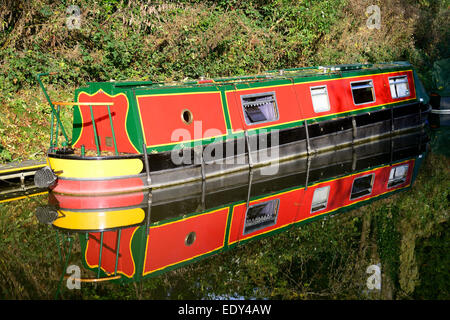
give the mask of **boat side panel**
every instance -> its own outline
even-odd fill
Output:
[[[110,106],[111,114],[118,151],[126,153],[139,153],[132,142],[132,137],[128,134],[127,125],[127,121],[130,114],[130,101],[125,93],[120,93],[115,95],[111,95],[99,89],[96,93],[90,94],[87,92],[79,91],[77,98],[77,102],[110,102],[114,104]],[[77,106],[76,111],[77,117],[74,117],[73,132],[74,130],[74,140],[72,145],[78,149],[83,144],[87,150],[96,150],[94,128],[89,106]],[[100,151],[115,151],[112,132],[108,113],[107,106],[92,106],[97,134],[99,138]]]
[[[229,208],[227,207],[161,225],[151,226],[147,240],[146,253],[144,263],[143,275],[167,268],[180,263],[185,262],[224,248]],[[191,240],[187,239],[192,232]],[[191,244],[188,243],[193,240]]]
[[[280,199],[277,224],[275,224],[244,235],[245,218],[246,214],[246,203],[242,203],[238,204],[233,207],[232,216],[228,241],[228,245],[232,246],[238,242],[256,238],[273,233],[284,228],[288,227],[292,224],[314,219],[357,204],[410,186],[412,181],[412,175],[414,171],[415,160],[413,159],[390,165],[327,181],[322,182],[303,188],[290,190],[259,199],[250,201],[250,206],[263,202],[276,199]],[[351,200],[350,199],[351,192],[354,180],[359,177],[373,174],[374,178],[372,192],[365,196]],[[389,189],[387,185],[391,168],[404,164],[409,164],[406,180],[402,183]],[[327,205],[324,209],[311,213],[311,206],[314,192],[317,188],[326,187],[330,187]]]
[[[135,262],[133,258],[131,247],[131,242],[135,232],[140,228],[138,227],[133,227],[121,229],[119,255],[117,273],[132,278],[136,271]],[[113,274],[115,270],[118,231],[108,231],[103,233],[103,243],[101,265],[101,270],[108,274]],[[89,238],[86,246],[84,258],[86,263],[89,268],[97,268],[99,264],[100,240],[100,233],[89,233]]]
[[[261,129],[282,124],[291,124],[302,119],[303,117],[300,107],[298,103],[296,93],[291,82],[287,83],[281,84],[274,84],[263,87],[253,88],[243,87],[239,87],[235,90],[226,92],[227,103],[230,114],[232,128],[234,132],[256,129]],[[244,111],[241,102],[241,96],[262,93],[266,92],[275,92],[278,111],[278,119],[274,121],[249,124],[245,122],[243,113]]]
[[[271,232],[273,231],[289,225],[295,220],[301,205],[301,199],[303,196],[304,189],[296,189],[279,194],[255,200],[249,202],[249,206],[252,206],[274,200],[279,200],[277,217],[276,218],[276,223],[271,226],[267,227],[245,234],[244,234],[247,206],[245,202],[234,206],[232,214],[232,220],[229,234],[228,245],[231,245],[236,242]]]
[[[392,104],[416,99],[414,78],[411,70],[406,71],[394,71],[386,73],[381,73],[348,77],[299,82],[292,85],[292,83],[286,83],[278,85],[270,85],[262,87],[252,88],[248,86],[242,86],[226,92],[227,104],[230,116],[233,132],[237,132],[245,130],[251,130],[274,127],[285,127],[298,125],[302,121],[306,119],[319,119],[323,117],[338,116],[348,113],[362,111],[369,109],[380,108]],[[241,103],[241,95],[260,93],[262,92],[275,92],[278,107],[279,117],[276,121],[266,122],[258,124],[247,124],[244,119]],[[355,105],[352,94],[351,87],[351,82],[372,80],[375,100],[369,103]],[[313,108],[310,87],[325,86],[326,84],[330,106],[330,111],[316,113]],[[395,99],[391,98],[389,83],[389,78],[394,76],[407,75],[410,91],[410,95],[406,97]]]
[[[398,163],[391,166],[385,166],[372,170],[363,172],[353,175],[316,184],[308,188],[304,195],[303,203],[306,204],[302,208],[299,216],[297,222],[309,219],[316,216],[324,215],[342,208],[350,206],[362,201],[379,196],[386,193],[399,189],[407,187],[411,184],[411,180],[414,169],[414,160],[409,160],[407,161]],[[353,182],[356,178],[371,174],[374,174],[374,179],[372,191],[371,193],[363,197],[350,200],[350,198]],[[330,187],[327,206],[324,209],[311,213],[311,204],[315,190],[326,186]],[[409,164],[406,181],[392,188],[388,188],[387,186],[391,169],[402,164]]]
[[[295,85],[295,89],[299,97],[305,119],[310,119],[334,115],[339,115],[355,111],[370,109],[404,101],[412,100],[416,98],[415,93],[414,81],[412,71],[401,71],[361,76],[323,81],[303,82]],[[372,80],[374,90],[375,102],[355,105],[352,94],[351,83],[366,80]],[[326,86],[329,98],[330,111],[315,113],[312,102],[310,88],[318,86]],[[410,96],[397,99],[392,99],[390,92],[389,79],[392,76],[407,75],[410,91]]]
[[[144,141],[148,147],[154,147],[171,145],[175,145],[180,142],[189,142],[206,138],[212,138],[226,135],[227,131],[225,118],[220,91],[215,92],[182,92],[170,94],[138,95],[136,99],[144,133]],[[186,122],[183,118],[183,112],[191,116],[191,120]]]
[[[370,111],[392,104],[416,99],[416,93],[413,70],[393,70],[388,72],[358,75],[357,73],[343,78],[338,76],[307,78],[249,83],[224,86],[204,88],[188,88],[154,89],[142,91],[135,98],[122,92],[114,95],[106,93],[97,86],[77,90],[77,101],[86,102],[113,101],[115,105],[111,109],[119,152],[138,153],[143,141],[152,150],[163,151],[182,141],[184,145],[199,140],[211,141],[211,138],[225,136],[230,128],[234,133],[246,130],[256,130],[266,128],[282,128],[300,125],[305,118],[318,120],[336,116],[342,116],[348,113]],[[274,121],[249,124],[245,122],[241,102],[241,95],[260,93],[275,92],[278,110],[278,118]],[[74,107],[74,146],[79,147],[83,144],[87,149],[95,150],[94,132],[90,112],[88,106]],[[111,143],[106,144],[106,138],[111,142],[112,135],[106,106],[95,106],[94,113],[101,150],[115,151]],[[375,101],[370,103],[355,105],[352,95],[351,82],[373,80]],[[310,87],[326,85],[330,103],[330,111],[316,113],[313,108]],[[389,77],[407,74],[409,84],[410,96],[393,100],[390,94]],[[185,123],[182,114],[187,109],[193,117],[190,124]],[[225,92],[221,100],[221,90]]]

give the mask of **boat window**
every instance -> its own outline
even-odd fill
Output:
[[[312,101],[314,110],[316,113],[328,111],[330,110],[330,106],[328,94],[326,86],[319,86],[315,87],[310,87],[311,97]]]
[[[389,78],[389,83],[390,87],[391,95],[393,99],[405,97],[408,97],[410,94],[408,81],[407,76],[395,76],[397,77],[393,77]]]
[[[373,84],[372,80],[369,80],[365,81],[352,82],[351,87],[353,99],[355,105],[370,103],[375,101],[375,96],[374,91]]]
[[[399,185],[405,182],[406,180],[408,170],[409,166],[407,163],[406,165],[402,165],[394,167],[391,169],[388,182],[388,188],[391,188]]]
[[[264,93],[253,94],[247,95],[241,95],[241,101],[244,113],[246,124],[252,124],[273,121],[278,119],[278,110],[276,101],[275,92],[266,92]]]
[[[279,203],[279,199],[276,199],[261,203],[251,206],[247,209],[243,233],[244,235],[276,224],[278,212]]]
[[[314,192],[311,207],[311,213],[321,210],[325,209],[327,206],[328,198],[329,196],[330,186],[325,186],[327,187],[318,188],[314,190]]]
[[[359,177],[354,180],[351,192],[350,200],[356,199],[367,195],[371,194],[372,191],[374,174],[370,174],[365,176]]]

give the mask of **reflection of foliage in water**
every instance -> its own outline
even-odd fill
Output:
[[[354,210],[288,230],[267,238],[253,241],[226,252],[141,282],[122,285],[104,283],[96,285],[82,284],[82,290],[69,290],[63,286],[61,293],[62,299],[193,299],[222,296],[249,297],[283,299],[449,299],[449,271],[448,228],[450,177],[450,159],[440,155],[430,154],[425,160],[415,184],[412,189]],[[37,201],[29,199],[0,205],[0,287],[0,299],[53,299],[61,272],[54,228],[38,223],[34,215]],[[367,292],[366,281],[369,275],[365,273],[368,265],[381,263],[382,281],[382,292]],[[69,264],[81,265],[80,249],[76,240]],[[82,276],[93,277],[88,271],[82,269]],[[44,203],[47,196],[35,198]]]
[[[400,246],[401,234],[396,229],[400,212],[398,206],[394,204],[390,204],[388,205],[384,204],[375,210],[375,226],[377,234],[377,246],[381,261],[383,261],[384,272],[388,275],[394,286],[398,289],[398,272],[399,264]]]
[[[446,127],[443,126],[439,128],[431,130],[430,136],[431,142],[431,147],[434,153],[437,153],[442,154],[448,157],[450,156],[450,127]]]
[[[450,255],[447,253],[450,252],[450,239],[449,226],[448,221],[437,226],[431,237],[419,240],[417,244],[417,258],[419,262],[420,283],[416,288],[414,295],[414,299],[443,299],[448,300],[450,297],[450,291],[449,287],[450,279]]]
[[[54,250],[55,241],[48,229],[46,225],[40,225],[34,217],[34,208],[36,204],[33,200],[26,200],[22,201],[18,201],[8,204],[0,204],[0,232],[1,236],[0,247],[0,299],[33,299],[40,298],[47,299],[52,297],[49,291],[53,284],[52,278],[56,277],[59,270],[55,268],[57,259]],[[42,201],[46,200],[46,196],[39,197]]]
[[[448,221],[449,215],[449,203],[448,199],[450,188],[450,159],[443,156],[435,156],[431,155],[425,163],[422,174],[416,181],[416,192],[410,197],[404,197],[402,204],[403,209],[402,218],[398,227],[402,235],[401,248],[399,278],[400,276],[401,297],[411,297],[421,278],[418,267],[421,262],[417,260],[416,253],[416,247],[421,239],[425,239],[431,236],[442,222]],[[448,251],[442,251],[442,258],[444,258]]]

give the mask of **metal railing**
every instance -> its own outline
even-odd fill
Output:
[[[93,127],[95,144],[96,146],[97,153],[99,156],[101,152],[100,149],[100,145],[95,118],[93,112],[93,106],[105,106],[106,104],[111,129],[115,153],[117,155],[119,154],[118,151],[116,139],[113,122],[111,114],[110,106],[115,104],[111,102],[50,102],[54,105],[58,105],[58,114],[59,112],[59,106],[89,106],[92,123]],[[58,134],[58,127],[56,127],[56,131]],[[53,133],[53,127],[52,130]],[[56,142],[57,144],[57,139]]]
[[[66,144],[70,146],[70,142],[65,129],[62,123],[59,114],[60,116],[60,108],[55,109],[55,107],[50,98],[41,79],[42,76],[56,75],[56,72],[53,72],[49,73],[41,73],[37,75],[37,80],[49,104],[51,108],[52,115],[51,116],[51,136],[50,147],[51,149],[56,147],[55,143],[53,142],[54,122],[56,118],[56,133],[57,131],[56,138],[56,145],[57,143],[58,129],[61,128],[61,132],[63,135],[65,139]]]
[[[101,153],[99,137],[97,131],[97,127],[93,111],[93,106],[106,106],[107,108],[114,146],[115,154],[119,154],[110,107],[115,104],[111,102],[60,102],[52,101],[49,96],[40,77],[57,74],[53,72],[51,73],[41,73],[37,75],[37,80],[51,108],[51,121],[50,144],[50,149],[54,151],[58,146],[59,129],[66,140],[62,144],[62,146],[71,146],[72,142],[69,139],[60,117],[61,106],[89,106],[93,129],[94,131],[94,137],[97,154],[99,157]],[[84,149],[82,146],[82,156],[84,156]]]
[[[96,278],[75,278],[66,274],[65,274],[68,266],[72,251],[74,240],[71,235],[62,233],[60,233],[57,229],[56,234],[56,239],[60,263],[62,264],[62,272],[57,289],[55,295],[55,299],[57,299],[59,295],[60,297],[63,281],[69,279],[85,283],[95,283],[109,281],[113,280],[117,280],[121,278],[121,276],[118,272],[118,265],[120,245],[121,233],[121,228],[117,232],[117,238],[115,263],[115,267],[114,274],[109,274],[106,271],[106,276],[100,278],[100,274],[102,265],[103,234],[101,231],[101,236],[99,252],[99,257],[97,270],[97,274]],[[88,233],[86,233],[86,237],[90,237]]]

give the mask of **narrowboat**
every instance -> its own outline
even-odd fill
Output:
[[[399,135],[424,126],[429,110],[428,98],[412,66],[406,62],[325,66],[276,70],[250,76],[206,79],[173,83],[157,83],[149,81],[128,81],[92,82],[76,90],[73,103],[52,101],[44,87],[41,77],[51,74],[38,74],[38,81],[51,107],[51,141],[47,156],[47,166],[35,173],[36,186],[49,188],[55,193],[74,195],[110,194],[171,187],[237,173],[252,168],[264,167],[266,176],[276,173],[281,162],[318,153],[345,148],[370,141]],[[61,108],[73,108],[71,138],[60,117]]]
[[[410,188],[413,184],[428,148],[429,139],[423,128],[411,132],[308,156],[306,160],[299,157],[282,162],[277,173],[272,175],[263,175],[263,168],[259,167],[242,172],[186,184],[182,190],[176,185],[165,188],[128,193],[84,196],[49,192],[49,206],[40,208],[36,213],[39,221],[50,224],[61,233],[79,233],[83,266],[97,276],[84,276],[81,281],[91,282],[102,281],[126,282],[139,281],[233,248],[246,242],[282,232],[296,226],[346,211]]]

